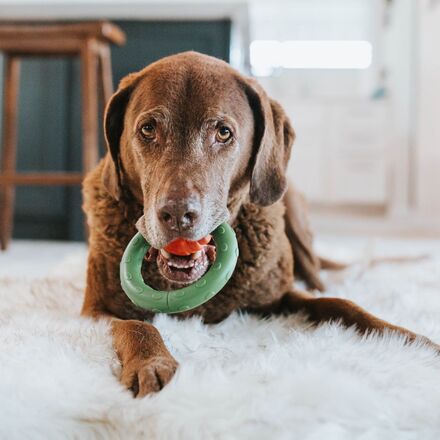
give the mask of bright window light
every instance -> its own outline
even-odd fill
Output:
[[[252,68],[255,74],[268,75],[276,68],[297,69],[366,69],[371,65],[372,59],[372,46],[370,42],[361,40],[306,40],[286,41],[282,42],[274,40],[256,40],[251,43],[250,48],[250,59]]]

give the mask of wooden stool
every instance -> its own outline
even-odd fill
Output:
[[[80,184],[85,174],[97,164],[99,158],[98,87],[98,82],[101,89],[103,105],[108,101],[113,91],[110,51],[110,43],[121,45],[125,43],[125,35],[120,28],[108,22],[82,22],[84,23],[46,24],[34,24],[30,25],[18,24],[0,24],[0,50],[5,56],[5,67],[3,113],[3,148],[0,172],[0,245],[2,250],[6,250],[12,234],[15,189],[15,185],[71,185]],[[52,172],[48,173],[16,173],[16,158],[20,57],[50,57],[59,56],[78,56],[81,62],[82,98],[82,133],[83,173]]]

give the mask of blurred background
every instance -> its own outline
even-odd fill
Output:
[[[440,59],[438,45],[440,38],[440,0],[307,0],[189,1],[53,0],[49,2],[29,0],[0,0],[0,20],[10,22],[24,21],[28,22],[108,19],[120,26],[127,35],[127,44],[112,48],[112,68],[115,85],[124,76],[163,56],[186,50],[195,50],[222,58],[243,72],[256,76],[271,96],[281,102],[291,119],[297,135],[288,175],[310,200],[313,228],[322,233],[341,233],[386,234],[404,236],[440,236]],[[33,59],[24,60],[20,84],[18,152],[17,166],[20,171],[51,170],[81,170],[80,64],[71,58]],[[22,187],[17,188],[14,221],[14,238],[70,240],[83,240],[83,230],[79,187]]]

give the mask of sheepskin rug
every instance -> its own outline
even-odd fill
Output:
[[[219,325],[205,326],[197,319],[182,322],[167,316],[158,316],[155,321],[171,351],[181,364],[173,381],[159,394],[136,400],[118,383],[119,364],[112,350],[108,326],[79,317],[84,286],[85,252],[62,261],[45,279],[0,278],[0,439],[7,439],[240,439],[440,439],[440,358],[429,348],[419,345],[408,346],[396,335],[362,337],[334,323],[311,328],[302,315],[265,320],[252,316],[235,314]],[[440,341],[440,242],[327,238],[318,242],[320,250],[327,255],[354,262],[346,271],[323,274],[328,286],[326,294],[350,298],[379,316]]]

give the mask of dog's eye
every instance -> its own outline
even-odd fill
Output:
[[[142,136],[146,139],[150,140],[154,139],[156,135],[155,126],[151,123],[147,123],[143,125],[142,124],[141,130]]]
[[[232,132],[231,131],[228,127],[224,126],[220,126],[217,131],[216,136],[216,138],[217,142],[224,143],[229,140],[232,136]]]

